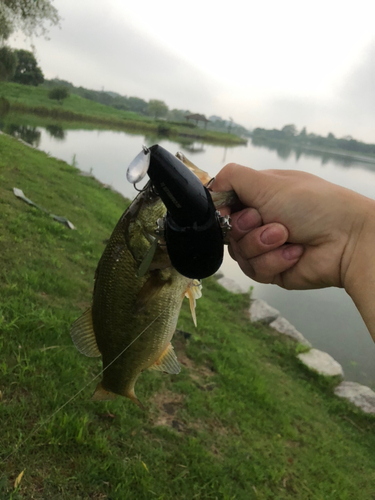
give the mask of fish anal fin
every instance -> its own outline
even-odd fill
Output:
[[[151,300],[157,296],[157,295],[165,285],[167,281],[161,279],[158,271],[154,271],[150,273],[150,277],[146,281],[138,294],[137,300],[135,306],[135,312],[138,313],[144,309]]]
[[[201,290],[202,286],[199,280],[194,280],[192,284],[190,284],[186,292],[185,291],[185,295],[189,300],[192,317],[195,327],[197,327],[197,323],[195,310],[196,304],[196,300],[202,296]]]
[[[170,374],[177,374],[181,372],[181,367],[178,361],[172,345],[170,342],[167,347],[163,352],[156,362],[148,368],[151,370],[166,372]]]
[[[90,400],[97,401],[107,401],[116,399],[117,395],[110,391],[108,391],[103,387],[102,382],[99,382],[93,395]]]
[[[146,409],[139,399],[138,398],[133,390],[127,394],[125,395],[132,401],[143,411],[146,411]]]
[[[71,336],[72,340],[78,351],[85,355],[89,357],[97,357],[101,355],[97,343],[95,335],[93,328],[92,317],[92,311],[90,306],[72,325],[70,331]]]

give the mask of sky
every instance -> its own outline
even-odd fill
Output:
[[[299,131],[306,125],[307,131],[325,135],[332,131],[337,137],[350,135],[359,140],[375,144],[375,2],[371,0],[358,0],[354,3],[332,0],[317,0],[310,2],[291,0],[232,0],[221,4],[208,0],[190,0],[186,2],[167,0],[132,2],[124,0],[53,0],[53,5],[57,8],[62,19],[59,27],[51,27],[48,41],[42,37],[32,39],[38,61],[46,78],[60,78],[88,88],[110,90],[123,95],[164,100],[170,109],[177,108],[233,120],[251,129],[256,127],[277,128],[293,123]],[[30,42],[18,33],[9,40],[11,46],[30,49]]]

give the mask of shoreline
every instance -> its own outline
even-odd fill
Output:
[[[301,345],[300,352],[296,356],[299,360],[307,369],[326,377],[336,377],[339,382],[334,389],[335,395],[346,399],[366,413],[375,414],[375,392],[369,387],[365,385],[345,380],[344,372],[342,366],[328,353],[314,348],[310,342],[285,318],[281,315],[279,311],[261,299],[254,299],[250,298],[249,311],[249,319],[252,324],[260,323],[267,325],[278,334],[287,336]],[[219,270],[216,276],[217,282],[230,293],[241,294],[248,293],[243,291],[242,287],[233,280],[224,276]]]

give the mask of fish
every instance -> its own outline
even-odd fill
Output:
[[[112,400],[120,395],[128,398],[142,409],[143,405],[135,394],[135,384],[141,373],[146,369],[174,374],[178,374],[181,368],[171,343],[184,297],[189,299],[193,321],[196,326],[195,301],[201,297],[201,283],[197,280],[183,276],[174,269],[170,262],[166,246],[155,234],[157,220],[163,218],[166,213],[165,205],[149,183],[136,197],[118,221],[100,259],[95,273],[92,305],[73,324],[70,331],[72,340],[79,352],[90,357],[102,356],[103,368],[103,378],[98,384],[92,397],[94,401]],[[194,165],[180,152],[176,156],[206,185],[211,179],[208,174]],[[233,203],[236,198],[234,192],[212,194],[217,208]]]

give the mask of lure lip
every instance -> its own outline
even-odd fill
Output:
[[[139,183],[143,179],[147,173],[149,168],[151,156],[150,151],[146,146],[142,146],[142,150],[132,161],[128,167],[126,174],[127,179],[130,183],[135,184]]]

